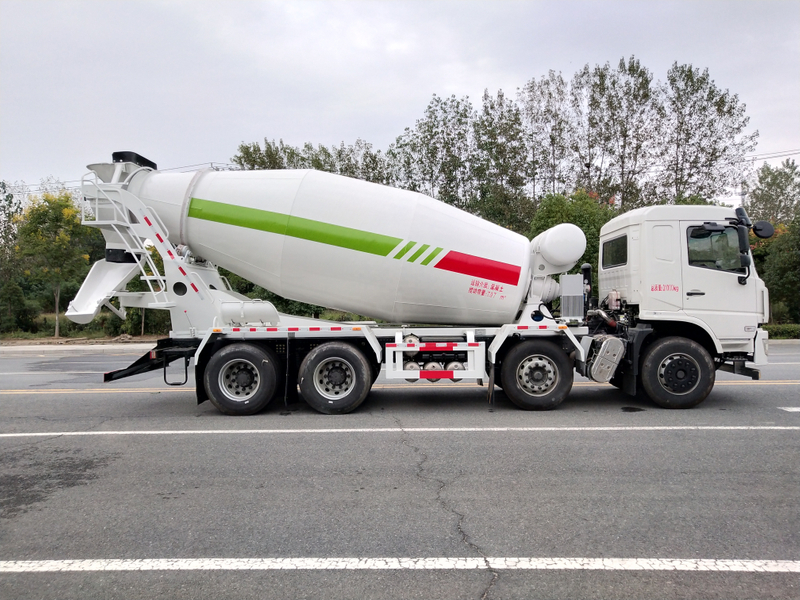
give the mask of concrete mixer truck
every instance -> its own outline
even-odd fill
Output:
[[[585,252],[586,238],[577,226],[561,223],[531,240],[421,194],[312,170],[159,172],[153,162],[133,152],[117,152],[109,163],[92,164],[82,181],[83,224],[100,229],[106,241],[105,259],[94,264],[66,314],[73,322],[88,323],[105,307],[124,319],[128,307],[169,310],[172,328],[168,338],[127,368],[105,374],[105,382],[163,368],[166,383],[185,385],[192,360],[198,403],[209,399],[223,414],[256,414],[278,396],[287,402],[298,393],[314,410],[330,414],[351,412],[362,403],[380,374],[390,381],[472,380],[487,386],[490,403],[497,385],[520,409],[551,410],[568,396],[576,373],[597,382],[613,384],[628,394],[644,393],[661,407],[686,408],[697,405],[711,392],[718,369],[758,379],[757,365],[767,362],[768,292],[751,263],[748,234],[771,235],[769,223],[751,223],[744,210],[710,206],[654,206],[626,212],[607,223],[601,231],[597,297],[593,295],[591,265],[583,265],[581,274],[566,275]],[[280,314],[271,303],[239,295],[218,272],[218,265],[286,298],[365,315],[380,321],[342,323]],[[146,283],[145,292],[125,289],[134,276]],[[164,261],[158,269],[148,249],[151,244]],[[176,361],[183,366],[180,377],[166,367]]]

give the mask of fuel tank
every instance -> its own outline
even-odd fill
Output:
[[[159,215],[173,244],[187,244],[192,252],[286,298],[330,307],[396,323],[475,324],[496,325],[513,321],[526,294],[530,279],[530,244],[527,238],[421,194],[312,170],[224,171],[206,170],[193,173],[139,172],[129,182],[128,189]]]

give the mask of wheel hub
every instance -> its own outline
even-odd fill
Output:
[[[348,361],[338,358],[330,358],[321,362],[316,368],[314,372],[314,385],[318,393],[325,398],[329,400],[339,399],[348,395],[354,387],[354,370],[352,366]]]
[[[250,386],[254,381],[254,376],[249,370],[245,369],[241,369],[235,374],[234,378],[236,383],[239,387],[246,388]]]
[[[692,391],[698,384],[700,377],[700,367],[693,357],[683,354],[673,354],[666,357],[659,366],[658,375],[659,382],[664,389],[672,394],[683,395]]]
[[[551,359],[542,355],[534,355],[526,358],[520,363],[517,372],[517,378],[521,389],[528,394],[536,396],[546,395],[558,382],[557,368]]]
[[[258,371],[255,365],[248,361],[243,359],[236,359],[227,363],[220,369],[218,382],[220,389],[228,399],[236,401],[242,401],[249,400],[258,390],[260,386]]]
[[[331,384],[335,386],[340,386],[346,381],[347,375],[344,369],[338,366],[334,366],[328,373],[328,378]]]

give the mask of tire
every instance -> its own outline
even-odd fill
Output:
[[[223,414],[236,416],[251,415],[259,412],[265,408],[273,398],[277,390],[280,370],[274,354],[270,349],[246,343],[234,343],[223,347],[214,354],[209,361],[203,377],[205,389],[211,401]]]
[[[561,348],[550,341],[528,340],[519,343],[510,350],[503,360],[500,380],[503,391],[516,406],[525,410],[551,410],[560,404],[571,390],[574,374],[569,358]]]
[[[329,342],[316,347],[307,354],[299,369],[299,383],[301,395],[312,408],[324,414],[344,414],[355,410],[365,399],[371,388],[373,373],[369,363],[361,352],[351,345],[340,342]]]
[[[641,376],[642,385],[648,397],[658,405],[664,408],[684,409],[694,407],[704,400],[712,390],[715,380],[715,365],[708,351],[698,343],[683,337],[667,337],[655,341],[645,352],[642,359]]]

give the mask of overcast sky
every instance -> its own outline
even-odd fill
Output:
[[[111,1],[0,0],[0,180],[35,184],[48,175],[67,182],[81,178],[87,163],[108,161],[114,150],[134,150],[167,168],[210,162],[229,162],[240,143],[281,138],[292,145],[353,143],[359,137],[383,150],[422,114],[432,95],[468,95],[477,106],[484,89],[514,95],[517,88],[553,69],[568,78],[579,68],[634,55],[661,81],[674,61],[708,69],[717,86],[737,94],[747,106],[751,129],[760,131],[757,155],[800,150],[800,0],[639,2],[499,1],[488,2],[334,1],[175,1],[171,2]]]

